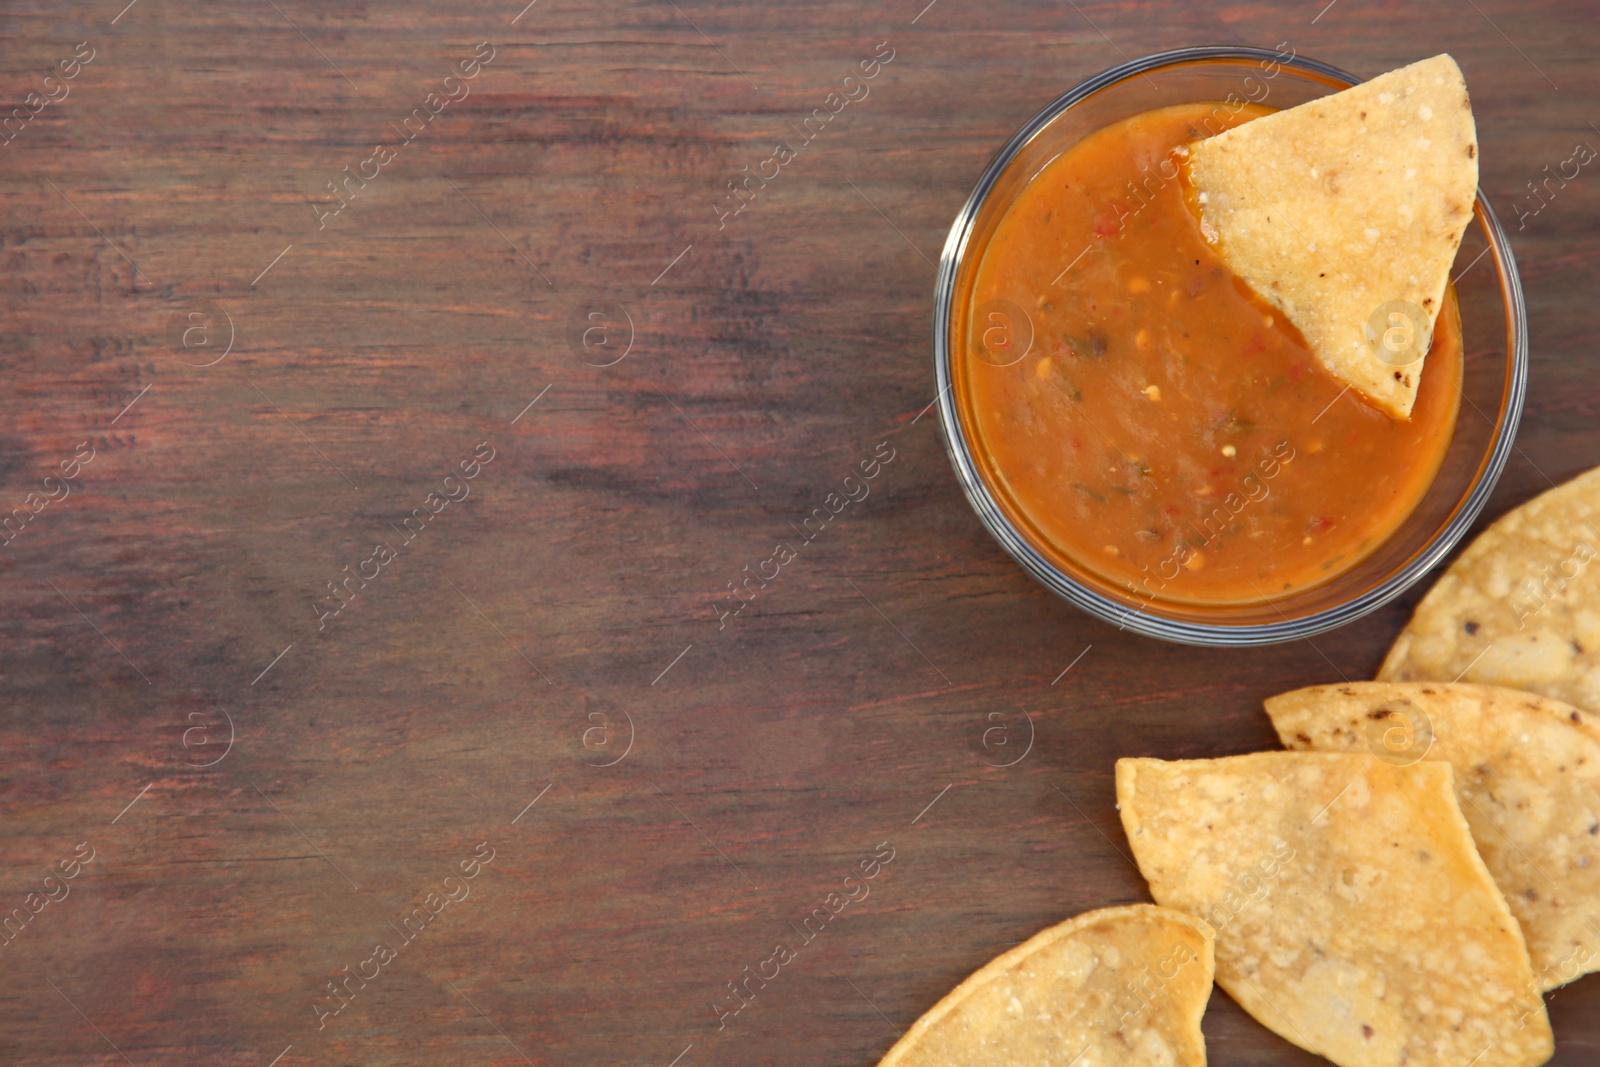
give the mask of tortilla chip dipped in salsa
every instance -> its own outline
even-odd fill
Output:
[[[1334,579],[1369,557],[1409,517],[1433,483],[1455,432],[1462,375],[1460,320],[1447,272],[1471,209],[1476,169],[1471,120],[1455,65],[1444,56],[1282,113],[1257,104],[1197,102],[1136,114],[1071,142],[1021,184],[985,238],[956,298],[952,395],[975,461],[1006,518],[1057,568],[1125,602],[1218,610],[1294,596]],[[1409,302],[1423,309],[1395,367],[1399,330],[1384,316]],[[1370,345],[1363,331],[1379,310],[1384,329]],[[1333,350],[1359,337],[1363,350]]]
[[[1410,417],[1431,336],[1454,258],[1473,210],[1478,172],[1475,126],[1462,74],[1451,56],[1440,55],[1195,143],[1189,169],[1207,236],[1216,241],[1223,263],[1293,322],[1328,371],[1398,418]]]
[[[1207,924],[1188,915],[1145,903],[1091,911],[1046,930],[981,967],[920,1018],[884,1057],[879,1067],[1012,1067],[1016,1065],[1056,1064],[1083,1067],[1204,1067],[1207,1057],[1200,1023],[1213,986],[1213,932]]]

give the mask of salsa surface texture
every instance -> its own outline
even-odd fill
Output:
[[[1195,605],[1252,603],[1313,587],[1349,569],[1380,545],[1418,505],[1437,473],[1455,429],[1462,369],[1460,326],[1453,290],[1447,290],[1411,419],[1395,420],[1331,377],[1294,328],[1226,268],[1202,234],[1176,149],[1213,131],[1268,113],[1261,108],[1199,102],[1146,112],[1098,131],[1066,149],[1023,185],[983,249],[965,295],[967,334],[957,346],[955,398],[979,465],[1005,510],[1045,554],[1069,561],[1134,597]]]

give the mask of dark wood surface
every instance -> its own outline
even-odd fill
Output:
[[[998,550],[962,499],[929,416],[931,266],[956,210],[997,145],[1048,99],[1122,58],[1194,43],[1279,43],[1367,76],[1448,49],[1464,67],[1477,113],[1484,187],[1511,228],[1531,310],[1532,382],[1518,450],[1484,520],[1600,460],[1592,321],[1600,179],[1585,171],[1517,230],[1526,184],[1600,136],[1594,12],[1581,3],[974,4],[966,0],[743,7],[705,3],[368,4],[72,1],[4,5],[4,109],[15,107],[84,41],[94,57],[0,152],[5,374],[0,419],[5,514],[88,440],[95,457],[0,553],[0,909],[18,907],[80,842],[95,856],[0,954],[0,1061],[11,1064],[647,1064],[870,1064],[955,982],[1001,950],[1082,909],[1147,899],[1113,809],[1112,764],[1118,756],[1217,757],[1273,744],[1260,699],[1291,686],[1371,675],[1418,595],[1316,642],[1236,654],[1162,645],[1099,625],[1043,592]],[[743,212],[720,229],[714,205],[883,41],[893,61]],[[880,442],[893,461],[720,630],[716,608]],[[328,182],[358,168],[482,41],[494,57],[443,112],[319,229]],[[743,979],[882,842],[894,861],[736,1016],[728,983]],[[1217,991],[1205,1022],[1214,1064],[1320,1063],[1257,1025]],[[1600,978],[1550,997],[1561,1065],[1600,1061]],[[614,367],[570,339],[582,315],[618,305],[632,318],[632,350]],[[393,929],[486,841],[493,858],[409,944]],[[483,442],[495,457],[407,543],[400,525]],[[317,1019],[327,983],[365,965],[378,941],[403,947],[338,1015]],[[315,603],[358,567],[378,574],[320,629]]]

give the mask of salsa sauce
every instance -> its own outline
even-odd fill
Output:
[[[1052,160],[1021,189],[983,248],[967,292],[965,342],[957,347],[955,397],[978,463],[1003,506],[1041,548],[1139,598],[1199,605],[1254,603],[1309,588],[1342,573],[1375,549],[1414,510],[1436,475],[1455,428],[1462,370],[1460,327],[1453,289],[1447,290],[1411,419],[1394,420],[1331,375],[1288,322],[1227,269],[1203,236],[1184,178],[1179,146],[1269,111],[1197,102],[1140,114],[1089,135]]]

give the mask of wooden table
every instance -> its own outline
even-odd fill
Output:
[[[1511,227],[1531,309],[1532,383],[1520,443],[1487,518],[1600,461],[1589,309],[1596,282],[1596,179],[1586,171],[1516,230],[1527,183],[1599,138],[1594,16],[1579,3],[1123,5],[834,4],[755,7],[693,3],[340,4],[77,1],[7,5],[5,108],[32,92],[66,94],[12,127],[3,151],[5,334],[0,453],[8,513],[85,441],[94,459],[0,554],[4,685],[0,808],[3,908],[17,907],[80,842],[94,859],[0,954],[0,1060],[9,1064],[870,1064],[952,984],[1002,949],[1081,909],[1147,899],[1113,810],[1112,764],[1119,755],[1219,756],[1273,745],[1260,698],[1301,684],[1370,676],[1418,594],[1340,633],[1247,655],[1165,646],[1096,623],[1043,592],[999,551],[962,499],[929,416],[932,263],[958,207],[998,143],[1051,97],[1121,58],[1192,43],[1280,44],[1368,75],[1447,48],[1466,69],[1482,141],[1483,185]],[[879,76],[735,216],[730,188],[875,51]],[[729,592],[877,449],[878,476],[733,616]],[[1314,1064],[1216,992],[1205,1023],[1214,1064]],[[1600,1058],[1600,980],[1591,977],[1550,998],[1562,1065]],[[806,943],[795,928],[864,858],[893,851],[869,893]],[[729,991],[787,938],[800,954],[748,1002]]]

